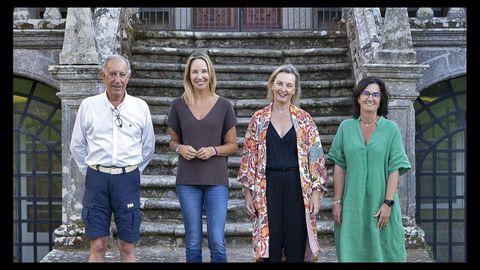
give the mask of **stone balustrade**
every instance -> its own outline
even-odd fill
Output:
[[[43,13],[43,18],[36,18],[39,17],[35,13],[36,9],[32,8],[15,8],[13,16],[13,28],[16,29],[65,29],[65,18],[63,18],[59,8],[45,8],[45,11]]]
[[[409,18],[411,28],[467,28],[466,12],[466,8],[449,8],[446,17],[435,17],[434,12],[432,8],[419,8],[416,13],[416,16]]]

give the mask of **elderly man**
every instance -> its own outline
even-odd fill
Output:
[[[102,69],[102,77],[106,87],[106,92],[84,99],[79,108],[70,144],[70,150],[81,172],[86,175],[83,201],[82,218],[85,225],[85,233],[90,242],[89,262],[103,262],[110,234],[110,226],[111,216],[113,211],[118,235],[117,245],[120,251],[122,262],[136,262],[135,251],[135,242],[139,240],[140,214],[140,175],[153,156],[155,141],[154,132],[149,108],[145,101],[127,94],[126,89],[131,73],[130,64],[128,60],[122,56],[116,54],[105,58]]]

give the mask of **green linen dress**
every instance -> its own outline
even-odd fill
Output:
[[[404,242],[404,232],[402,222],[402,215],[397,191],[394,196],[395,203],[392,209],[389,221],[385,228],[380,230],[377,226],[378,218],[374,217],[385,198],[388,176],[398,169],[400,176],[412,168],[404,149],[400,131],[396,123],[381,116],[377,121],[377,125],[367,145],[365,145],[358,118],[345,120],[340,124],[328,154],[328,158],[345,170],[345,176],[342,211],[342,225],[335,224],[334,236],[338,261],[343,262],[405,262],[407,258]]]

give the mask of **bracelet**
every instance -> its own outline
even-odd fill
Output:
[[[212,146],[213,149],[215,153],[214,152],[214,156],[217,156],[218,154],[218,153],[215,147]]]
[[[335,206],[337,204],[342,204],[342,200],[338,199],[340,200],[334,200],[332,205]]]
[[[175,151],[178,155],[179,152],[179,149],[181,145],[179,144],[176,149]]]

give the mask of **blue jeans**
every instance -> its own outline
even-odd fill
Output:
[[[227,256],[224,238],[224,232],[226,220],[228,197],[228,187],[221,185],[177,185],[176,189],[181,206],[186,238],[185,242],[186,246],[186,262],[202,262],[202,211],[204,208],[206,213],[208,245],[211,256],[211,262],[227,262]]]

